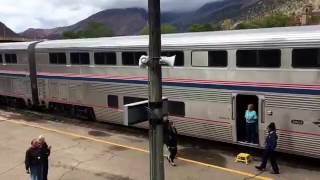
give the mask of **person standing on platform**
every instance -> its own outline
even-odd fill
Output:
[[[257,119],[258,119],[256,111],[254,109],[254,105],[249,103],[248,108],[245,113],[246,124],[246,128],[247,142],[252,143],[256,143],[256,139],[257,123]]]
[[[279,174],[279,169],[276,160],[275,148],[276,150],[278,135],[277,137],[275,122],[274,124],[273,122],[268,125],[268,135],[265,142],[265,151],[263,157],[262,162],[260,166],[255,166],[257,169],[262,171],[265,170],[267,163],[268,159],[270,159],[273,171],[270,173],[275,174]]]
[[[172,121],[168,121],[167,126],[166,124],[165,139],[166,139],[165,143],[167,147],[169,152],[169,156],[167,156],[167,158],[169,162],[172,166],[176,166],[176,164],[174,162],[175,156],[176,158],[177,150],[177,131],[175,127],[173,122]]]
[[[47,144],[43,135],[40,135],[38,139],[39,143],[40,143],[42,159],[43,167],[43,180],[47,180],[48,174],[48,166],[49,168],[48,158],[50,155],[51,150],[51,146],[47,146],[49,145]]]
[[[27,174],[30,174],[31,180],[43,180],[43,168],[42,163],[41,150],[39,142],[38,143],[37,139],[33,139],[31,143],[31,147],[26,151],[25,162],[25,166]]]

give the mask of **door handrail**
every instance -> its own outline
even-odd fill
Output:
[[[235,116],[233,115],[235,115],[234,111],[235,103],[234,105],[235,98],[234,94],[231,98],[231,112],[232,118],[231,116],[232,120],[235,120]]]
[[[261,123],[265,123],[265,115],[264,117],[265,113],[265,99],[263,98],[261,98],[261,114],[260,112],[261,119]]]

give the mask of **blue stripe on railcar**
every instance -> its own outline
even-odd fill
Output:
[[[257,92],[276,93],[294,94],[315,95],[320,95],[320,90],[310,89],[287,88],[267,87],[244,86],[234,85],[230,85],[208,84],[204,84],[194,83],[182,82],[184,83],[178,82],[162,82],[163,86],[182,87],[198,88],[213,89],[219,89],[235,91],[253,91]],[[38,75],[39,78],[48,79],[74,80],[80,81],[101,82],[119,83],[134,84],[141,84],[146,85],[147,81],[141,80],[137,80],[115,79],[110,79],[96,78],[76,77],[56,76],[52,76]],[[27,76],[23,74],[14,74],[0,73],[0,75],[6,76],[25,77]]]
[[[183,82],[185,83],[177,82],[163,82],[161,83],[165,86],[186,87],[196,88],[215,89],[233,90],[240,91],[250,91],[263,92],[276,93],[295,94],[316,95],[320,95],[320,90],[308,89],[287,88],[267,87],[242,86],[236,85],[229,85],[207,84],[191,83]],[[37,77],[42,78],[50,79],[77,80],[83,81],[100,82],[122,83],[131,84],[145,84],[145,86],[148,82],[146,81],[140,80],[136,80],[114,79],[108,79],[96,78],[76,77],[54,76],[48,76],[40,75]]]

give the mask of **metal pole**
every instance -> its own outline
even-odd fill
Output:
[[[163,145],[163,141],[162,102],[162,83],[161,76],[162,78],[161,70],[161,66],[159,62],[161,54],[161,42],[160,19],[160,0],[148,0],[149,12],[149,53],[150,63],[148,67],[149,87],[149,107],[152,112],[149,118],[150,125],[149,132],[150,164],[150,180],[164,180]]]

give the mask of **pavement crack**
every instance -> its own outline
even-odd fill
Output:
[[[80,145],[80,142],[78,142],[74,144],[69,146],[58,149],[57,149],[51,152],[65,151],[63,150],[66,150],[71,149]]]
[[[96,160],[97,159],[101,158],[100,157],[105,155],[105,153],[102,154],[97,156],[96,156],[93,158],[82,161],[74,160],[77,161],[78,161],[75,165],[70,168],[71,169],[67,171],[60,176],[58,180],[62,180],[63,178],[64,177],[68,174],[77,169],[78,169],[78,168],[81,164]],[[111,157],[114,157],[115,156],[113,153]]]
[[[20,166],[24,164],[24,162],[21,162],[12,167],[0,173],[0,176],[5,174],[11,171]]]
[[[111,152],[111,156],[107,159],[109,160],[114,159],[112,158],[116,157],[116,155],[112,153]]]
[[[80,162],[76,162],[78,163],[72,167],[71,168],[69,171],[67,171],[60,176],[58,180],[62,180],[63,177],[74,170],[75,169],[81,164],[84,162],[82,161],[78,161]]]

